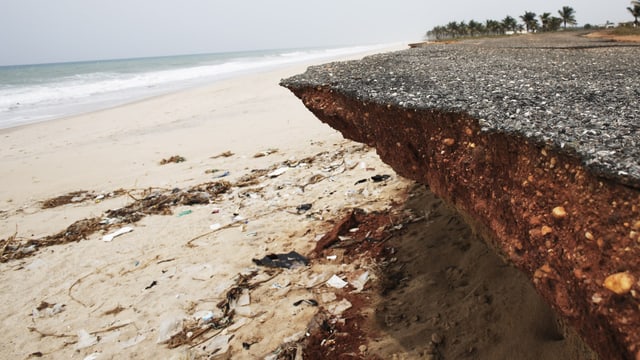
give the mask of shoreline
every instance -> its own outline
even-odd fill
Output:
[[[37,86],[33,85],[34,79],[26,78],[22,87],[10,86],[1,93],[5,101],[0,107],[0,128],[5,129],[19,126],[84,115],[166,95],[213,85],[219,82],[301,66],[353,57],[387,51],[401,47],[399,43],[321,49],[263,50],[251,52],[208,54],[136,59],[117,59],[104,62],[122,64],[102,67],[97,66],[75,69],[73,65],[85,63],[42,64],[46,67],[67,66],[57,78],[44,70],[39,73],[48,81]],[[132,62],[156,59],[171,59],[171,63],[128,64]],[[8,84],[12,84],[12,72],[5,74],[0,73],[0,77],[7,77]],[[136,72],[122,71],[122,67],[137,66]],[[69,80],[70,76],[74,71],[78,72],[72,77],[81,79],[90,78],[93,80]],[[7,99],[12,99],[16,104],[5,108]],[[54,91],[63,95],[54,98],[50,93]],[[183,58],[192,58],[191,63]],[[34,102],[39,104],[36,108]]]
[[[139,100],[107,109],[9,128],[1,129],[0,159],[4,165],[0,171],[3,182],[0,192],[0,210],[5,209],[9,199],[14,203],[53,196],[87,186],[102,192],[106,180],[113,187],[154,186],[154,176],[164,177],[167,182],[178,181],[178,177],[162,172],[145,175],[147,166],[180,152],[190,158],[196,157],[205,162],[204,152],[211,151],[211,156],[229,142],[243,150],[260,150],[255,146],[270,147],[289,142],[298,147],[301,140],[295,135],[300,134],[312,139],[319,134],[325,135],[334,131],[321,124],[289,95],[288,91],[277,84],[281,79],[304,70],[307,66],[323,61],[316,61],[264,72],[240,76],[206,85]],[[273,123],[263,135],[260,118],[273,119]],[[263,101],[274,101],[274,108],[268,108],[252,100],[265,96]],[[380,51],[345,56],[342,60],[356,59]],[[30,183],[32,187],[27,195],[18,190]],[[276,108],[293,107],[292,112],[279,112]],[[124,155],[136,153],[137,161],[131,161]],[[68,173],[74,173],[74,178],[69,178]],[[44,187],[43,182],[53,183]],[[229,137],[220,133],[234,134]],[[125,173],[142,175],[137,177]],[[398,50],[390,47],[387,51]]]
[[[171,349],[161,342],[167,326],[174,324],[187,326],[209,312],[220,317],[217,305],[236,284],[239,275],[258,270],[258,283],[272,276],[251,261],[273,253],[309,253],[319,237],[346,208],[359,207],[372,211],[389,209],[410,183],[397,176],[379,183],[369,180],[355,186],[356,181],[391,173],[371,149],[351,143],[320,122],[278,83],[281,78],[304,69],[304,65],[234,79],[88,114],[1,131],[0,158],[0,238],[4,255],[18,251],[27,257],[0,262],[0,281],[6,287],[0,298],[6,305],[0,313],[6,341],[0,352],[4,359],[46,355],[55,358],[111,358],[188,357],[203,351],[185,346]],[[301,299],[317,298],[323,306],[336,306],[341,302],[324,283],[333,273],[344,277],[354,271],[354,265],[339,261],[323,261],[311,267],[285,271],[250,292],[250,305],[241,307],[232,327],[203,345],[213,347],[223,340],[230,354],[266,356],[293,336],[305,331],[317,308],[291,305]],[[227,193],[209,197],[206,204],[174,204],[164,214],[148,215],[134,222],[113,213],[145,198],[222,182],[233,184]],[[113,227],[71,238],[78,224],[88,219],[115,221]],[[82,190],[93,195],[60,206],[43,208],[45,200]],[[62,244],[38,247],[38,241],[60,233]],[[107,242],[102,237],[127,226],[134,230]],[[187,161],[160,165],[161,160],[180,155]],[[311,211],[296,210],[302,204],[312,204]],[[253,179],[250,185],[240,185],[246,177]],[[242,342],[252,343],[250,350],[243,350]],[[284,173],[267,176],[276,169]],[[238,215],[246,221],[237,224]]]
[[[12,132],[1,132],[0,209],[1,281],[5,287],[0,299],[6,305],[0,312],[6,343],[0,350],[1,358],[39,357],[88,359],[147,358],[193,359],[224,358],[267,358],[304,353],[305,359],[326,358],[345,353],[366,357],[432,358],[454,343],[466,355],[490,348],[497,354],[556,354],[573,350],[569,343],[538,337],[535,328],[553,336],[555,329],[547,327],[550,311],[530,289],[524,294],[520,272],[507,270],[472,234],[462,220],[431,193],[396,174],[380,160],[374,149],[348,140],[321,122],[277,82],[304,68],[300,66],[242,78],[98,112],[31,126]],[[308,258],[309,265],[290,268],[266,268],[259,260],[293,252]],[[519,322],[516,337],[512,320],[524,311],[508,300],[517,298],[531,318]],[[467,324],[459,335],[451,332],[452,324]],[[160,164],[171,157],[185,157],[183,162]]]

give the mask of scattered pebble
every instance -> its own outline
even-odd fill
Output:
[[[604,282],[604,286],[608,289],[619,295],[623,295],[629,292],[636,281],[635,277],[631,274],[627,272],[620,272],[615,274],[610,275],[606,278]]]
[[[567,215],[567,213],[563,206],[559,206],[552,209],[552,216],[556,219],[562,219],[566,217]]]
[[[443,140],[443,144],[447,146],[453,146],[455,144],[455,140],[452,138],[446,138]]]

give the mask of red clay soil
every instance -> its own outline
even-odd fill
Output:
[[[338,299],[347,299],[352,306],[339,316],[331,316],[325,311],[319,311],[308,327],[308,334],[303,343],[303,359],[381,359],[374,354],[368,354],[365,347],[372,335],[372,330],[367,324],[372,322],[367,319],[366,309],[373,306],[371,298],[360,293],[351,293],[348,287],[337,293]],[[351,210],[334,224],[333,228],[318,242],[312,256],[316,258],[321,257],[326,249],[333,248],[339,248],[343,250],[343,257],[353,260],[357,257],[363,257],[373,261],[390,257],[394,249],[390,248],[385,242],[394,235],[402,232],[407,223],[415,220],[410,216],[403,217],[395,211],[368,213],[361,209],[356,208]]]
[[[638,241],[640,230],[640,191],[596,176],[585,169],[576,156],[511,134],[481,132],[477,121],[465,115],[435,111],[415,111],[362,102],[323,88],[296,89],[296,94],[317,117],[339,131],[346,137],[375,147],[382,160],[391,166],[400,175],[429,185],[432,191],[459,210],[494,248],[527,276],[542,296],[568,324],[572,326],[603,359],[640,359],[640,310],[640,287],[636,281],[640,273],[640,248]],[[610,275],[621,274],[628,282],[612,286]]]

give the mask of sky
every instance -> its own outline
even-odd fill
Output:
[[[517,19],[526,11],[556,13],[563,6],[570,6],[576,10],[576,18],[579,24],[604,24],[607,20],[615,22],[634,20],[625,8],[631,5],[629,0],[458,0],[454,1],[428,0],[268,0],[71,0],[3,0],[0,16],[0,65],[10,65],[219,52],[260,49],[279,49],[396,43],[421,40],[426,31],[437,25],[443,25],[451,21],[502,19],[508,14]]]

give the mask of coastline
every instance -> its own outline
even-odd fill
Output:
[[[6,305],[0,312],[6,341],[0,352],[3,358],[37,357],[91,359],[143,358],[197,359],[214,358],[275,358],[302,353],[306,359],[322,359],[345,353],[367,358],[434,358],[449,342],[468,355],[489,345],[495,354],[527,354],[541,358],[557,358],[558,354],[570,354],[575,348],[552,338],[532,336],[532,329],[555,334],[553,315],[515,269],[509,269],[475,236],[459,217],[430,192],[401,177],[380,160],[374,149],[343,139],[341,135],[316,119],[294,96],[277,84],[281,79],[303,71],[306,65],[240,77],[93,113],[0,131],[3,167],[0,171],[0,240],[4,240],[0,276],[5,287],[0,299]],[[294,251],[308,257],[310,265],[288,269],[271,269],[257,264],[264,256]],[[466,334],[443,338],[452,323],[465,323]],[[343,289],[334,288],[333,276],[348,283]],[[173,156],[185,157],[183,162],[159,164]],[[132,230],[114,238],[104,236],[128,228]],[[197,189],[219,189],[217,194]],[[66,198],[55,197],[82,190]]]
[[[0,192],[0,210],[4,209],[8,200],[17,203],[34,200],[84,187],[105,191],[112,187],[155,186],[155,176],[161,176],[166,184],[193,176],[181,177],[163,172],[146,174],[146,167],[176,153],[192,158],[204,155],[231,144],[240,151],[279,146],[289,143],[294,148],[311,139],[333,133],[328,127],[318,123],[312,115],[298,104],[278,83],[283,78],[302,71],[308,66],[324,61],[319,60],[278,69],[243,75],[201,86],[139,100],[103,110],[13,127],[0,130],[2,140],[0,161],[4,164],[0,172],[3,183]],[[346,56],[340,60],[356,59],[379,51]],[[29,192],[19,191],[28,184]],[[136,154],[134,160],[129,154]],[[398,50],[390,47],[387,51]]]
[[[53,246],[18,247],[25,257],[0,263],[0,280],[6,288],[0,298],[6,305],[0,313],[7,341],[0,352],[6,358],[49,356],[53,358],[140,358],[159,357],[188,358],[200,350],[182,346],[174,350],[157,343],[166,323],[186,324],[209,310],[217,314],[216,304],[247,269],[257,268],[251,259],[294,250],[304,255],[310,252],[319,236],[329,228],[328,220],[340,217],[346,208],[361,207],[369,211],[389,209],[392,203],[400,201],[410,182],[395,176],[378,184],[370,181],[355,187],[355,182],[379,174],[393,174],[372,150],[345,140],[335,131],[317,121],[287,90],[277,85],[280,79],[303,70],[307,64],[221,81],[211,85],[165,95],[101,111],[9,129],[1,130],[0,159],[0,233],[4,254],[23,243],[57,234],[83,219],[104,218],[111,212],[155,192],[194,188],[200,184],[226,182],[233,184],[229,192],[211,199],[208,205],[177,205],[169,208],[170,215],[150,215],[137,222],[118,224],[133,227],[133,231],[105,243],[103,236],[117,229],[92,233],[82,239]],[[228,354],[266,356],[291,337],[304,331],[317,309],[311,306],[292,307],[299,298],[319,298],[315,289],[321,284],[322,293],[332,293],[323,283],[333,274],[346,275],[355,271],[356,263],[342,264],[340,256],[336,262],[323,261],[313,267],[286,271],[251,293],[251,306],[241,308],[246,312],[223,334],[237,338]],[[42,205],[45,200],[77,191],[88,191],[91,197],[46,209]],[[284,168],[289,170],[278,176],[255,175],[264,170]],[[161,160],[177,155],[187,159],[183,162],[160,165]],[[322,305],[337,305],[341,299],[323,294]],[[246,176],[256,178],[252,187],[235,186]],[[296,212],[297,207],[305,203],[314,204],[311,212]],[[246,352],[239,343],[257,342]],[[246,219],[244,225],[233,223],[238,215]]]

